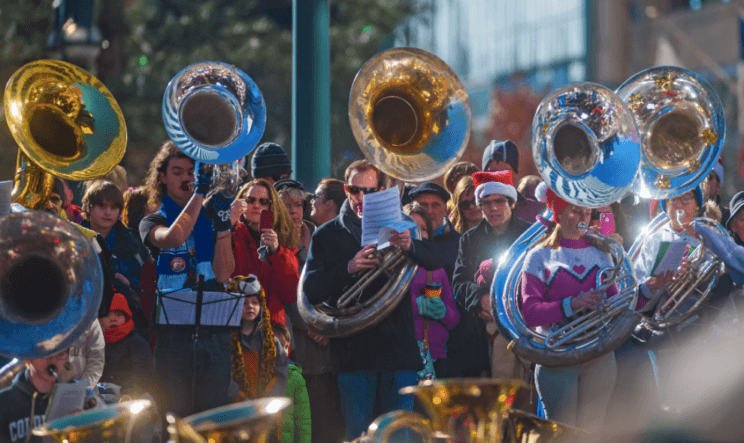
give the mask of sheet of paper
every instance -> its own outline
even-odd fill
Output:
[[[687,243],[683,241],[662,241],[659,246],[659,250],[650,275],[654,277],[671,270],[675,273],[682,260],[687,253],[688,249]]]
[[[389,239],[398,233],[402,232],[406,230],[411,229],[416,227],[416,223],[406,220],[401,220],[401,221],[389,223],[382,227],[379,232],[377,240],[377,249],[380,250],[390,246]]]
[[[400,198],[397,186],[389,189],[369,194],[364,194],[363,199],[362,236],[362,246],[377,243],[381,228],[403,220]]]
[[[240,326],[244,298],[234,294],[218,292],[203,292],[202,312],[200,324],[206,326]],[[158,306],[156,317],[156,324],[163,325],[194,325],[196,321],[196,311],[197,291],[184,291],[167,294],[162,296],[162,306]]]
[[[56,383],[53,388],[48,406],[46,412],[46,422],[48,422],[83,410],[87,389],[87,383],[80,381],[71,383]]]

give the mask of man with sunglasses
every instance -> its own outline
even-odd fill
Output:
[[[494,321],[491,314],[490,293],[490,281],[479,284],[476,279],[482,263],[488,260],[497,260],[530,225],[512,214],[517,198],[517,192],[513,184],[513,173],[509,170],[495,172],[478,172],[473,174],[476,202],[482,209],[484,217],[480,224],[461,236],[453,280],[453,288],[457,302],[463,304],[470,315],[468,319],[477,322],[478,335],[468,342],[468,348],[452,349],[455,355],[447,359],[451,362],[468,360],[468,364],[462,366],[462,372],[457,376],[481,376],[480,371],[489,369],[489,346],[486,336],[486,323]],[[497,374],[501,376],[514,377],[522,374]]]
[[[377,398],[384,412],[397,409],[412,409],[412,399],[404,399],[397,394],[398,388],[417,384],[416,371],[423,369],[415,334],[411,303],[401,303],[379,323],[350,337],[332,339],[330,343],[332,355],[336,363],[340,399],[348,436],[356,439],[376,417],[375,404]],[[318,228],[313,236],[306,264],[303,290],[309,302],[314,305],[326,302],[333,305],[346,289],[358,281],[360,271],[377,267],[372,255],[375,245],[361,246],[361,219],[364,213],[363,196],[384,189],[385,177],[375,166],[365,160],[353,162],[346,170],[345,181],[347,200],[342,206],[339,216]],[[399,247],[416,263],[426,269],[435,270],[442,266],[432,261],[430,249],[426,243],[412,239],[408,230],[392,237],[389,242]],[[367,298],[378,291],[388,280],[387,276],[372,282],[364,291],[362,298]]]

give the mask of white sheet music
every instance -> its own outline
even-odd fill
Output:
[[[401,206],[400,197],[397,186],[392,188],[370,194],[364,194],[363,199],[362,236],[362,246],[377,243],[380,229],[386,226],[395,224],[403,220]],[[383,244],[378,244],[378,249],[382,249],[390,245],[387,241]]]
[[[200,325],[205,326],[240,326],[243,305],[245,299],[239,295],[221,292],[203,292],[202,311]],[[163,325],[194,325],[196,321],[196,311],[197,291],[184,291],[182,292],[175,292],[161,296],[162,306],[158,305],[156,316],[156,324]]]

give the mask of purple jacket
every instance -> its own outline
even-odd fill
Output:
[[[449,335],[449,331],[458,323],[460,316],[455,304],[450,283],[443,267],[432,272],[432,282],[436,282],[441,283],[442,290],[441,294],[441,298],[447,308],[447,312],[441,320],[437,321],[429,318],[429,326],[428,339],[431,356],[434,358],[446,358],[446,345]],[[427,275],[424,269],[419,268],[411,284],[411,299],[413,306],[414,322],[417,340],[423,340],[424,322],[425,317],[419,315],[416,298],[423,295],[425,286],[427,282]]]

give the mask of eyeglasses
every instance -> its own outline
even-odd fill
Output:
[[[271,204],[271,200],[266,198],[260,198],[258,199],[254,197],[246,197],[245,201],[249,204],[254,204],[257,200],[261,206],[268,206]]]
[[[461,211],[462,210],[467,210],[476,205],[476,200],[474,199],[470,199],[472,200],[463,200],[459,201],[458,205]]]
[[[507,205],[509,201],[507,198],[496,198],[498,199],[490,200],[481,200],[480,206],[482,207],[489,206],[493,206],[502,207]]]
[[[688,194],[668,199],[668,203],[671,205],[677,205],[681,204],[681,205],[685,206],[689,204],[694,201],[695,196]]]
[[[366,194],[374,193],[379,191],[379,187],[362,187],[346,185],[345,184],[345,188],[350,194],[355,195],[360,194],[358,193],[363,192]]]

